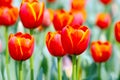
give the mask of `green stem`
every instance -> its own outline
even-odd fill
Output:
[[[2,79],[5,80],[5,76],[4,75],[5,69],[3,57],[5,55],[2,55],[1,59],[2,57],[1,62],[1,69]]]
[[[58,80],[62,80],[62,75],[61,68],[61,64],[62,58],[60,57],[56,58],[58,59]]]
[[[15,70],[16,80],[18,80],[18,66],[16,65],[18,65],[16,61],[15,62]]]
[[[33,56],[31,56],[30,60],[30,64],[31,76],[31,80],[34,80],[34,71],[33,60]]]
[[[6,59],[5,57],[6,61],[6,68],[7,72],[8,80],[10,80],[9,69],[8,65],[9,67],[9,60],[8,47],[8,43],[7,45],[8,41],[8,28],[7,26],[5,32],[6,44]]]
[[[34,63],[33,56],[31,56],[30,60],[30,64],[31,76],[31,80],[34,80]],[[33,33],[33,29],[31,29],[30,32],[31,36]]]
[[[98,66],[98,80],[101,80],[101,63],[99,63]]]
[[[77,65],[77,80],[79,80],[79,76],[80,66],[80,56],[78,56]]]
[[[22,61],[20,61],[19,64],[19,80],[23,80],[22,71]]]
[[[72,58],[72,62],[73,68],[72,71],[73,69],[72,74],[72,80],[76,80],[76,55],[73,55]]]

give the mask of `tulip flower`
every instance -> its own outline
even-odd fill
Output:
[[[53,23],[55,30],[62,30],[62,28],[63,28],[67,25],[71,24],[73,20],[73,15],[70,13],[66,12],[63,10],[59,10],[55,12],[53,20]]]
[[[43,18],[44,7],[44,3],[42,2],[37,2],[36,0],[32,2],[26,2],[26,1],[21,4],[20,10],[19,15],[20,13],[20,18],[25,28],[27,28],[32,29],[37,27],[41,25]]]
[[[61,39],[64,50],[71,55],[78,55],[85,51],[86,47],[87,48],[90,38],[90,30],[85,26],[79,26],[79,28],[75,29],[71,27],[73,26],[66,26],[66,27],[62,29],[61,35]],[[78,25],[74,25],[77,26],[78,28]]]
[[[65,54],[64,50],[62,46],[61,39],[61,33],[59,32],[49,32],[47,35],[46,40],[46,44],[49,51],[51,55],[57,57],[58,61],[58,80],[62,80],[61,66],[62,56],[66,55],[66,52]]]
[[[72,55],[73,70],[72,68],[73,72],[72,77],[72,80],[76,80],[77,75],[76,77],[76,72],[77,66],[76,68],[76,63],[77,59],[76,61],[76,55],[78,55],[85,51],[85,50],[88,46],[88,45],[90,38],[90,31],[86,26],[73,25],[76,27],[77,26],[77,30],[75,27],[74,29],[73,26],[69,26],[69,25],[65,27],[62,29],[61,35],[61,39],[63,47],[65,51],[66,52],[70,55]]]
[[[11,7],[12,0],[0,0],[0,8],[2,6]]]
[[[111,56],[112,51],[112,47],[111,43],[110,43],[106,41],[107,42],[95,41],[97,42],[92,42],[90,50],[91,50],[91,54],[95,62],[101,63],[102,62],[106,62]]]
[[[33,52],[34,48],[34,40],[33,36],[30,35],[26,33],[27,34],[24,34],[20,32],[19,32],[15,34],[10,34],[8,42],[9,53],[11,57],[15,60],[20,61],[26,60],[30,58]]]
[[[16,23],[16,22],[18,18],[18,9],[14,7],[9,8],[7,7],[0,7],[0,25],[10,26]]]
[[[71,7],[71,9],[79,10],[85,7],[86,1],[87,0],[72,0]]]
[[[93,58],[94,61],[98,63],[98,80],[101,80],[101,64],[102,62],[106,62],[111,56],[112,52],[112,47],[111,43],[107,41],[105,42],[97,41],[95,41],[91,43],[91,47],[90,48],[91,54]]]
[[[98,14],[96,21],[96,24],[99,28],[104,29],[108,28],[109,27],[111,22],[111,18],[109,14],[105,13],[102,13]]]
[[[72,13],[74,17],[72,22],[73,23],[69,24],[75,28],[80,27],[78,26],[73,26],[76,25],[82,25],[84,21],[84,19],[81,13],[80,12],[74,13],[75,12]]]
[[[113,1],[111,0],[101,0],[99,1],[105,5],[107,5],[111,3]]]
[[[60,32],[53,32],[55,33],[50,32],[47,34],[46,41],[47,47],[49,51],[52,56],[61,57],[65,55],[64,49],[63,49],[61,41],[61,36]],[[53,47],[53,45],[54,45],[54,46]]]
[[[42,25],[46,27],[50,25],[52,23],[54,14],[53,15],[53,10],[51,9],[45,9],[44,11],[43,18]]]
[[[114,31],[115,33],[115,37],[118,42],[120,42],[120,21],[116,22]]]

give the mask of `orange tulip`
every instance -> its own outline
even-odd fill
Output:
[[[12,0],[0,0],[0,6],[12,7],[11,6]]]
[[[71,55],[78,55],[85,51],[85,50],[88,46],[88,44],[90,40],[90,30],[85,26],[79,26],[79,28],[75,29],[71,26],[66,26],[66,27],[62,29],[61,35],[61,39],[63,47],[65,51],[66,52]],[[77,26],[76,24],[75,26]]]
[[[113,1],[111,0],[100,0],[102,4],[103,3],[105,5],[107,5],[111,3]]]
[[[87,0],[72,0],[71,7],[71,9],[79,10],[85,7],[86,1]]]
[[[96,22],[96,25],[102,29],[105,29],[109,27],[111,22],[111,18],[109,14],[103,13],[99,13],[101,14],[98,14]]]
[[[10,8],[6,7],[0,7],[0,25],[10,26],[16,23],[17,19],[18,19],[18,15],[19,13],[17,8],[13,7]]]
[[[49,51],[52,56],[60,57],[65,55],[67,53],[65,53],[63,48],[62,45],[61,40],[61,36],[60,32],[49,32],[47,35],[46,40],[46,44]]]
[[[41,25],[43,18],[44,7],[44,3],[43,2],[39,2],[41,3],[35,1],[35,2],[30,3],[32,2],[25,2],[21,4],[20,11],[20,18],[25,28],[27,28],[32,29],[37,27]]]
[[[57,30],[62,30],[62,28],[63,28],[67,25],[71,24],[73,20],[73,15],[70,13],[66,12],[63,10],[59,10],[55,12],[53,20],[54,28]]]
[[[97,41],[96,42],[92,42],[90,49],[92,57],[93,57],[94,61],[99,63],[107,61],[110,57],[112,52],[112,46],[109,42],[105,42]]]
[[[115,37],[118,42],[120,42],[120,21],[118,21],[115,25],[115,30],[114,28],[115,32],[114,30],[115,34]]]
[[[19,32],[15,34],[11,34],[9,37],[8,45],[9,51],[10,56],[15,60],[19,61],[26,60],[31,57],[32,54],[34,49],[34,40],[33,36],[32,36],[28,34],[23,34],[20,32]]]

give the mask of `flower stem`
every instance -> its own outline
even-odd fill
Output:
[[[101,80],[101,63],[99,63],[98,66],[98,80]]]
[[[8,49],[8,43],[7,45],[8,41],[8,27],[6,27],[5,32],[6,44],[6,58],[5,56],[6,62],[6,68],[8,80],[10,80],[9,69],[8,65],[9,67],[8,63],[9,65],[9,60]]]
[[[34,80],[34,71],[33,60],[33,56],[31,56],[30,60],[30,64],[31,76],[31,80]]]
[[[62,75],[61,68],[61,64],[62,58],[60,57],[56,58],[58,59],[58,80],[62,80]]]
[[[76,55],[73,55],[72,58],[72,62],[73,68],[72,71],[73,69],[72,74],[72,80],[76,80]]]
[[[77,65],[77,72],[76,70],[77,74],[77,80],[79,80],[79,76],[80,66],[80,56],[78,56]]]
[[[31,56],[30,60],[30,64],[31,76],[31,80],[34,80],[34,63],[33,56]],[[33,30],[31,28],[30,32],[31,36],[33,34]]]
[[[20,61],[19,64],[19,80],[23,80],[22,77],[23,79],[22,72],[22,61]]]

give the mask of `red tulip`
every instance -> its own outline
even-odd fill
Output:
[[[65,51],[66,52],[70,54],[71,55],[78,55],[85,51],[85,50],[88,46],[88,45],[90,38],[90,30],[85,26],[79,26],[79,28],[75,29],[71,27],[73,26],[66,26],[66,27],[62,29],[61,35],[61,39],[63,47]],[[75,26],[77,26],[76,24]]]
[[[103,3],[105,5],[107,5],[111,3],[113,1],[111,0],[100,0],[102,4]]]
[[[0,7],[0,25],[10,26],[16,23],[16,22],[18,18],[18,9],[14,7],[9,8],[7,7]]]
[[[12,7],[11,6],[12,0],[0,0],[0,6]]]
[[[9,51],[10,56],[15,60],[19,61],[26,60],[31,57],[32,54],[34,49],[34,40],[33,36],[30,35],[26,33],[27,34],[21,34],[23,33],[19,32],[15,34],[11,34],[9,37],[8,45]]]
[[[41,25],[43,18],[44,7],[44,3],[40,2],[40,3],[35,1],[33,2],[24,2],[21,4],[20,11],[20,18],[25,28],[27,28],[32,29],[37,27]]]
[[[120,21],[118,21],[115,25],[115,37],[118,42],[120,42]]]
[[[107,61],[110,57],[112,52],[112,46],[109,42],[105,42],[97,41],[96,42],[92,42],[90,49],[91,50],[91,54],[94,60],[94,61],[99,63]]]
[[[64,56],[66,53],[65,53],[63,48],[62,45],[61,40],[61,36],[60,32],[49,32],[47,35],[46,40],[46,44],[49,51],[51,55],[58,57]]]
[[[73,20],[73,15],[70,13],[66,12],[63,10],[58,10],[60,11],[56,11],[54,15],[53,21],[54,27],[56,30],[62,30],[62,28],[63,28],[67,25],[71,24]]]
[[[109,14],[101,13],[97,16],[96,25],[102,29],[105,29],[109,27],[111,22],[111,18]]]

